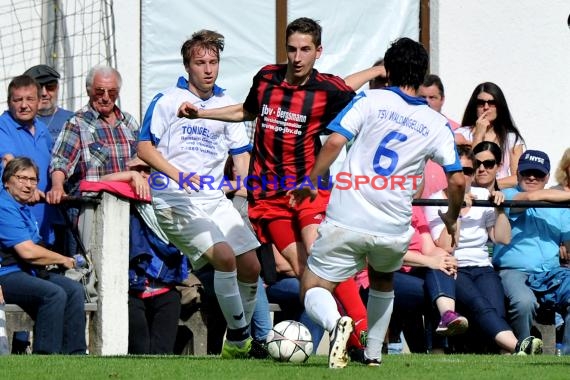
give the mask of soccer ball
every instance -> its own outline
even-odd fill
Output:
[[[269,353],[275,360],[283,362],[301,363],[306,362],[313,350],[312,338],[310,332],[302,323],[291,320],[287,320],[276,324],[267,336],[267,349]]]

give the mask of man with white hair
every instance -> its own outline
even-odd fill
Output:
[[[60,203],[62,196],[67,193],[71,194],[77,191],[80,180],[97,181],[105,175],[119,172],[128,171],[128,162],[136,153],[136,142],[138,137],[139,125],[133,116],[121,110],[116,104],[120,92],[122,81],[120,73],[113,68],[105,66],[95,66],[89,72],[86,78],[86,90],[89,97],[89,103],[74,114],[64,127],[58,140],[53,148],[50,169],[52,184],[52,188],[47,194],[48,203]]]

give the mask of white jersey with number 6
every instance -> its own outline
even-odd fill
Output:
[[[412,211],[411,201],[422,176],[426,160],[430,159],[441,165],[446,172],[463,170],[456,152],[453,133],[445,117],[428,107],[424,99],[410,96],[394,86],[386,89],[365,91],[355,97],[327,128],[350,139],[356,136],[354,143],[349,151],[341,172],[337,175],[326,214],[327,220],[337,225],[351,230],[364,232],[376,235],[382,234],[395,235],[406,233],[410,224]]]

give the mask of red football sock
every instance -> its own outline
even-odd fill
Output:
[[[355,324],[354,330],[349,339],[347,346],[350,348],[364,348],[360,338],[362,333],[367,331],[367,311],[360,297],[358,286],[353,278],[351,278],[337,285],[334,294],[337,301],[341,315],[347,315],[351,317]]]

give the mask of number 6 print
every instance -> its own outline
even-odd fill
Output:
[[[392,131],[385,136],[381,142],[375,154],[373,161],[373,167],[375,172],[379,175],[387,177],[393,173],[398,162],[398,153],[395,151],[386,147],[389,142],[393,140],[397,140],[403,142],[407,140],[407,136],[401,133],[394,131]],[[390,158],[390,165],[387,167],[381,167],[380,162],[382,157]]]

